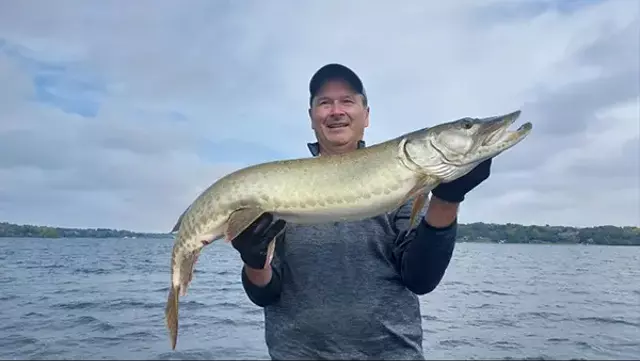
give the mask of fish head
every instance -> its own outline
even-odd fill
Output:
[[[443,182],[448,182],[456,179],[466,174],[482,162],[497,155],[519,143],[531,132],[532,125],[529,121],[514,131],[507,130],[519,117],[522,112],[518,110],[507,114],[483,118],[463,118],[418,131],[408,136],[404,146],[405,157],[420,171],[437,177]]]

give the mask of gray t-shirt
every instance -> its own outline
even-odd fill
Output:
[[[395,242],[398,231],[406,229],[412,204],[407,204],[396,212],[357,222],[341,222],[319,225],[288,225],[284,237],[277,239],[275,255],[272,264],[274,275],[271,283],[263,288],[252,285],[243,273],[243,284],[250,299],[265,310],[265,338],[272,359],[422,359],[422,322],[417,294],[429,293],[439,283],[450,260],[455,238],[456,224],[446,229],[438,230],[428,227],[424,221],[397,244]]]

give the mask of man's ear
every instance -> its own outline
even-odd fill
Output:
[[[312,111],[310,107],[308,110],[309,119],[311,124],[311,128],[315,130],[312,117],[311,114]]]
[[[369,125],[369,122],[370,108],[371,107],[367,106],[366,111],[365,122],[364,126],[366,129]]]

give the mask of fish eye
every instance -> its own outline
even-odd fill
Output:
[[[473,125],[473,124],[470,119],[467,118],[462,120],[461,125],[463,129],[471,129]]]

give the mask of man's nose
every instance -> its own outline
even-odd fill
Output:
[[[340,101],[335,101],[331,103],[333,104],[332,105],[330,110],[330,114],[335,116],[344,115],[345,113],[344,109],[340,103]]]

